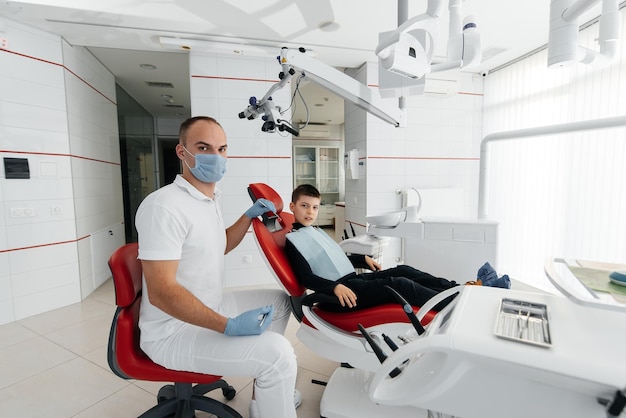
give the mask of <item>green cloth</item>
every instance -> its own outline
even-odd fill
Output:
[[[570,270],[584,285],[593,290],[611,294],[619,303],[626,303],[626,286],[617,285],[611,282],[609,278],[610,271],[574,266],[568,266]]]

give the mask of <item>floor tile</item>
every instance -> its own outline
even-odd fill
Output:
[[[78,354],[84,354],[107,345],[113,313],[109,314],[101,314],[50,333],[45,334],[46,338]]]
[[[0,388],[4,388],[10,385],[14,384],[60,365],[76,358],[75,354],[42,337],[38,336],[13,345],[0,349]]]
[[[116,417],[120,418],[129,417],[136,417],[151,408],[156,404],[156,397],[140,388],[134,385],[129,384],[103,400],[75,415],[74,418],[109,418]]]
[[[116,308],[112,305],[88,298],[81,303],[72,304],[68,306],[20,320],[18,323],[35,332],[44,335],[68,327],[104,314],[109,315],[111,319]]]
[[[110,305],[115,306],[115,293],[114,282],[110,279],[105,282],[97,289],[93,293],[89,295],[88,300],[98,301]]]
[[[0,417],[17,417],[24,418],[28,417],[65,418],[72,417],[115,393],[128,384],[103,370],[99,367],[81,358],[77,358],[24,380],[7,388],[0,390]]]
[[[107,356],[107,346],[103,346],[96,349],[86,353],[81,356],[88,360],[106,370],[110,370],[108,363]]]
[[[0,349],[33,338],[38,335],[36,333],[17,322],[13,322],[6,324],[0,325]]]
[[[326,359],[320,356],[312,351],[301,342],[296,345],[294,349],[296,353],[299,367],[322,375],[328,377],[330,377],[334,371],[340,364],[337,362]]]

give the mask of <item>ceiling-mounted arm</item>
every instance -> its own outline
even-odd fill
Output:
[[[434,53],[439,39],[438,30],[438,22],[441,12],[442,0],[429,0],[426,13],[411,18],[399,25],[397,29],[379,34],[380,42],[375,51],[379,58],[379,62],[382,69],[416,80],[422,78],[425,74],[462,68],[467,68],[479,63],[481,56],[481,39],[473,16],[462,18],[462,5],[465,0],[449,0],[449,12],[450,16],[447,55],[443,60],[434,59]],[[387,82],[379,81],[379,86],[387,88]],[[403,4],[403,0],[398,0],[399,10]],[[391,88],[399,83],[389,81]],[[403,89],[411,94],[409,89]]]
[[[440,62],[433,61],[430,72],[438,72],[458,68],[469,68],[480,63],[482,51],[481,42],[481,37],[479,32],[473,14],[462,18],[462,5],[465,0],[449,0],[449,23],[446,61]]]
[[[285,56],[287,62],[297,69],[303,72],[306,77],[314,82],[363,109],[386,122],[396,126],[405,126],[405,117],[404,113],[397,105],[391,101],[384,101],[381,97],[377,89],[370,88],[344,73],[305,54],[295,50],[287,49]]]
[[[385,102],[376,89],[372,89],[338,70],[307,55],[302,51],[298,51],[283,47],[278,58],[283,69],[281,73],[286,75],[278,83],[274,84],[261,100],[257,101],[255,97],[251,97],[249,106],[239,114],[239,118],[253,120],[262,114],[262,119],[266,121],[261,129],[265,132],[274,132],[274,128],[287,131],[297,136],[299,131],[287,121],[280,118],[280,108],[276,109],[271,99],[271,94],[285,86],[296,70],[301,71],[307,78],[343,98],[351,102],[388,123],[397,126],[405,126],[404,111],[389,101]]]
[[[555,67],[580,62],[584,64],[607,65],[617,56],[617,44],[619,39],[620,25],[620,18],[618,8],[618,0],[602,0],[602,10],[599,21],[599,51],[592,50],[578,45],[578,37],[579,27],[577,20],[582,14],[601,0],[552,0],[550,4],[550,28],[548,46],[548,67]]]

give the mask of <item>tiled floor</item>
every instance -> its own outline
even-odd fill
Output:
[[[155,404],[157,390],[164,384],[151,382],[126,381],[113,374],[109,369],[106,358],[106,348],[109,330],[115,308],[113,283],[109,280],[83,302],[22,320],[0,326],[0,417],[93,418],[136,417]],[[319,418],[319,404],[323,390],[322,386],[311,383],[312,379],[326,381],[338,364],[322,358],[310,351],[295,337],[299,323],[292,319],[285,334],[293,344],[298,358],[299,370],[297,385],[303,395],[302,405],[297,410],[299,418]],[[228,404],[242,414],[244,418],[248,418],[248,405],[252,390],[251,379],[224,377],[237,391],[237,396]],[[222,401],[221,390],[214,395]],[[198,413],[198,418],[208,415]]]

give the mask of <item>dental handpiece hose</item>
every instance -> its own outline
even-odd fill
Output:
[[[360,323],[357,325],[361,333],[367,341],[371,347],[381,364],[387,359],[387,356],[380,347],[373,339]],[[396,367],[388,375],[393,378],[401,374],[401,370]]]
[[[416,331],[419,336],[425,333],[425,329],[415,314],[412,305],[399,293],[394,289],[389,286],[385,285],[385,287],[391,291],[402,306],[403,309]]]
[[[399,348],[398,347],[392,339],[387,335],[383,333],[382,335],[383,339],[392,351],[395,351]]]

